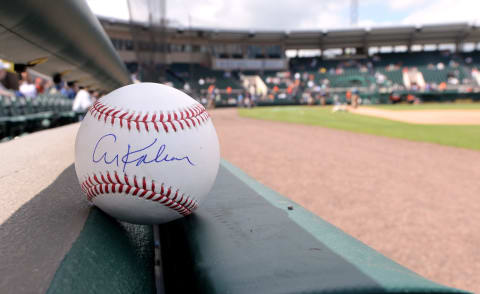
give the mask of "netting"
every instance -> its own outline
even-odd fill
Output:
[[[164,82],[165,57],[167,48],[166,43],[166,0],[128,0],[128,4],[130,17],[132,39],[134,44],[134,49],[138,64],[138,76],[142,81],[155,82]]]

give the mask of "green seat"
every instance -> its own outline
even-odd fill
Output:
[[[20,135],[26,131],[27,123],[27,118],[23,115],[18,107],[19,104],[16,97],[4,97],[3,102],[3,107],[5,112],[7,116],[7,124],[8,132],[7,136],[14,137]]]
[[[30,99],[32,98],[25,98],[25,104],[23,108],[23,114],[26,118],[28,123],[28,132],[33,132],[38,130],[43,129],[49,126],[49,122],[48,119],[51,114],[47,113],[38,112],[37,107],[36,98]]]
[[[0,140],[4,140],[3,139],[8,137],[8,119],[9,121],[8,115],[5,108],[4,109],[3,103],[5,98],[2,96],[0,96]]]
[[[69,99],[62,97],[57,100],[55,105],[57,113],[58,113],[59,117],[59,122],[61,125],[66,124],[72,123],[78,121],[77,116],[77,115],[73,110],[72,112],[73,101]]]

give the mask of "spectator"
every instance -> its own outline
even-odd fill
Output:
[[[407,97],[407,102],[411,104],[413,104],[416,98],[413,94],[408,94]]]
[[[392,104],[395,104],[401,102],[401,98],[399,94],[394,92],[390,95],[390,102],[391,100]]]
[[[53,86],[50,90],[50,94],[55,94],[60,93],[65,96],[67,96],[67,94],[62,77],[60,73],[57,73],[53,75],[52,80],[53,78],[54,88]]]
[[[68,82],[67,83],[66,94],[67,98],[72,99],[74,99],[76,95],[76,85],[75,81],[70,81]]]
[[[52,89],[52,88],[54,85],[52,80],[50,79],[51,80],[46,80],[44,86],[44,93],[50,93]]]
[[[185,83],[183,87],[184,91],[189,92],[191,91],[191,88],[188,82],[186,83]]]
[[[238,106],[242,106],[243,102],[243,97],[242,93],[239,93],[237,97],[237,104]]]
[[[7,90],[7,89],[4,84],[6,80],[8,65],[0,61],[0,95],[7,96],[14,96],[14,93],[11,91]]]
[[[438,90],[442,91],[446,90],[447,84],[445,82],[441,82],[438,87]]]
[[[345,96],[348,104],[349,103],[351,102],[352,92],[350,90],[347,90],[345,94]]]
[[[386,76],[379,72],[376,72],[375,75],[376,83],[379,84],[383,84],[386,80]]]
[[[293,92],[293,89],[294,87],[291,83],[287,88],[287,92],[290,96]]]
[[[213,94],[213,92],[215,88],[215,86],[213,85],[209,85],[208,90],[207,89],[209,95]]]
[[[92,101],[89,92],[82,86],[80,86],[78,92],[75,97],[73,104],[72,110],[78,112],[86,112],[91,105],[92,105]]]
[[[45,90],[45,82],[42,78],[38,77],[35,80],[35,87],[38,95],[44,92]]]
[[[251,101],[250,97],[251,97],[250,93],[247,93],[244,99],[244,107],[250,108],[251,106]]]
[[[34,84],[30,82],[30,78],[28,72],[26,71],[21,73],[21,78],[22,76],[20,83],[19,92],[24,96],[28,98],[35,98],[37,94],[37,92],[36,88]]]

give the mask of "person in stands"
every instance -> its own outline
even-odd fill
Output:
[[[35,80],[35,87],[38,95],[44,93],[45,89],[46,81],[39,77],[38,76]]]
[[[55,73],[52,78],[54,85],[50,90],[50,94],[55,94],[59,93],[65,96],[67,96],[67,93],[64,82],[63,83],[62,75],[59,73]]]
[[[67,87],[65,91],[67,98],[72,99],[74,99],[76,95],[76,82],[74,81],[71,81],[67,82]]]
[[[80,86],[73,103],[72,110],[76,112],[86,112],[92,104],[92,100],[90,95],[88,91],[82,86]]]
[[[0,95],[4,96],[8,96],[10,97],[14,96],[14,92],[11,91],[6,88],[8,87],[5,86],[7,74],[8,65],[7,64],[0,61]]]
[[[35,86],[35,84],[31,83],[31,80],[29,75],[27,71],[25,71],[20,74],[21,78],[19,90],[22,95],[28,98],[35,98],[37,94],[37,90]]]

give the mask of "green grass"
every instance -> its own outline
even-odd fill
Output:
[[[422,104],[415,105],[407,104],[401,104],[393,105],[389,104],[379,105],[371,105],[371,107],[388,110],[480,110],[480,103],[426,103]]]
[[[451,146],[480,150],[480,126],[461,126],[439,125],[424,125],[403,123],[390,120],[348,113],[332,113],[330,107],[277,106],[279,107],[259,107],[252,109],[238,109],[241,116],[259,119],[279,121],[319,126],[362,133],[405,139],[416,141],[421,141],[434,143]]]

